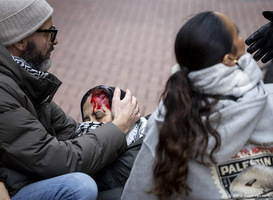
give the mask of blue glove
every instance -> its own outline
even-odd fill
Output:
[[[270,22],[266,24],[261,27],[251,35],[249,36],[245,42],[247,45],[251,45],[248,47],[247,52],[252,53],[256,52],[253,57],[256,61],[261,60],[264,64],[273,58],[273,11],[265,11],[262,13],[264,17],[270,21]]]

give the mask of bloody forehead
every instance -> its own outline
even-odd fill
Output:
[[[90,102],[93,106],[93,113],[95,108],[100,109],[101,109],[104,104],[110,111],[111,109],[110,103],[107,91],[103,89],[96,89],[94,90],[93,90],[91,94],[92,94],[92,98],[91,98]],[[103,111],[105,112],[104,109]]]

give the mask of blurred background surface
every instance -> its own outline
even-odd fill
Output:
[[[53,22],[59,30],[57,38],[59,42],[52,55],[53,64],[49,71],[58,77],[63,83],[54,98],[55,102],[61,106],[66,113],[81,123],[80,110],[80,101],[85,92],[92,87],[101,84],[119,87],[123,89],[129,88],[139,101],[141,112],[144,116],[153,112],[157,105],[165,84],[170,74],[171,67],[176,63],[173,51],[173,45],[176,34],[188,18],[202,11],[210,10],[222,12],[230,17],[240,29],[240,33],[245,39],[259,27],[268,22],[262,15],[262,11],[273,10],[273,0],[48,0],[54,9]],[[259,66],[264,66],[259,61]]]

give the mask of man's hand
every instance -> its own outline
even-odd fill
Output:
[[[7,190],[4,183],[2,182],[0,182],[0,200],[10,200],[10,198]]]
[[[251,35],[249,36],[245,42],[246,44],[251,46],[246,50],[250,53],[256,52],[253,57],[256,61],[261,60],[264,64],[273,58],[273,11],[265,11],[262,13],[264,17],[270,21],[272,21],[266,24],[261,27]]]
[[[121,90],[117,87],[116,89],[115,87],[114,95],[112,101],[112,111],[113,119],[112,123],[113,123],[118,127],[126,134],[128,133],[130,129],[134,126],[141,116],[138,105],[137,100],[132,94],[130,90],[127,89],[126,92],[124,99],[120,100]]]

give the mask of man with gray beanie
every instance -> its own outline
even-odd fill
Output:
[[[0,134],[0,200],[5,186],[11,198],[16,199],[96,199],[97,193],[97,187],[91,176],[98,171],[116,159],[127,147],[125,135],[130,130],[140,117],[136,99],[128,89],[124,98],[120,101],[120,91],[117,87],[114,93],[112,104],[113,121],[106,124],[79,137],[75,132],[79,124],[73,119],[65,114],[61,108],[52,101],[54,95],[61,84],[57,77],[47,71],[51,65],[51,54],[58,42],[57,37],[58,30],[53,24],[52,14],[54,9],[44,0],[0,0]]]

